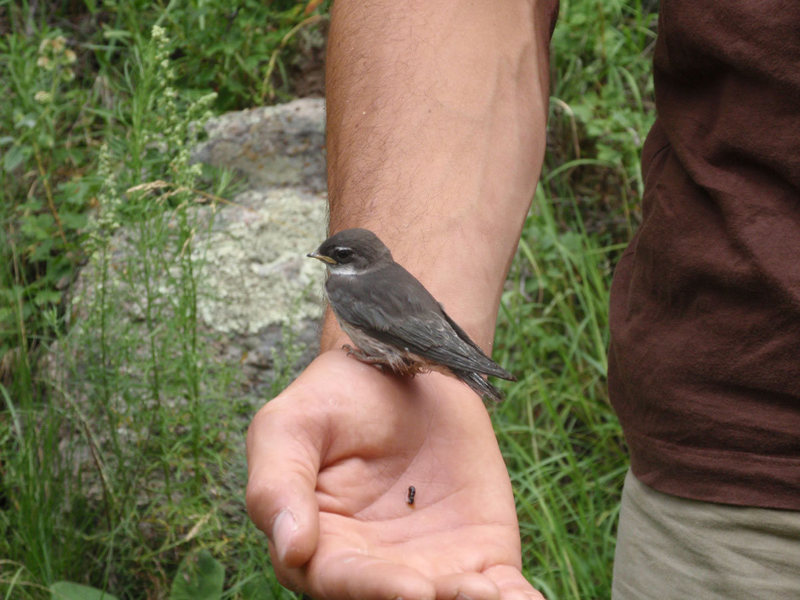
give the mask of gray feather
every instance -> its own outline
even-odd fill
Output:
[[[478,373],[465,371],[453,370],[454,375],[469,386],[475,392],[482,397],[487,398],[495,402],[500,402],[504,399],[501,392]]]
[[[331,275],[325,286],[332,308],[339,318],[361,329],[366,333],[385,343],[410,352],[447,367],[472,387],[479,386],[481,395],[496,396],[500,393],[478,375],[474,375],[482,384],[469,378],[470,373],[481,373],[512,380],[513,376],[490,359],[447,314],[424,286],[399,264],[393,262],[369,273],[367,286],[361,276]]]

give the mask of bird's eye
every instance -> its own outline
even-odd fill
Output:
[[[352,249],[348,247],[338,247],[333,250],[332,256],[338,263],[345,262],[352,257],[353,253]]]

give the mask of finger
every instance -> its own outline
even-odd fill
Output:
[[[434,600],[436,595],[433,582],[414,568],[364,554],[349,552],[319,560],[314,559],[302,575],[302,580],[297,584],[306,590],[312,597],[330,600],[394,600],[398,598],[405,600]],[[327,555],[322,550],[319,555]]]
[[[467,598],[471,600],[498,600],[501,594],[494,582],[486,576],[480,573],[458,573],[436,578],[435,583],[437,600],[461,600]]]
[[[284,393],[261,409],[252,420],[247,436],[248,478],[246,497],[248,513],[255,524],[270,537],[273,558],[279,562],[275,566],[295,567],[307,563],[316,548],[319,536],[319,512],[315,491],[320,459],[319,436],[313,435],[317,428],[308,415],[283,409],[291,402],[291,395]]]
[[[493,581],[499,590],[501,600],[545,600],[545,597],[528,582],[517,568],[507,565],[498,565],[485,570],[484,574]]]

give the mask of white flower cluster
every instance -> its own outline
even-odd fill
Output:
[[[72,66],[77,61],[77,55],[68,45],[66,38],[62,34],[54,37],[46,38],[40,43],[38,51],[37,66],[53,75],[53,83],[68,82],[73,80],[75,76]],[[39,90],[34,97],[37,102],[45,104],[53,101],[53,95],[52,91]]]
[[[150,143],[158,146],[173,154],[169,164],[169,170],[179,186],[189,188],[193,186],[201,171],[201,164],[190,164],[191,149],[196,141],[199,130],[197,123],[201,124],[211,115],[210,108],[216,98],[216,93],[209,93],[191,102],[183,110],[178,106],[179,95],[174,85],[176,78],[176,72],[169,59],[170,49],[170,41],[164,28],[156,25],[151,30],[151,40],[154,45],[153,63],[158,66],[156,100],[156,113],[162,121],[161,126],[150,135]]]
[[[89,231],[90,243],[97,247],[106,246],[114,230],[120,226],[118,211],[121,201],[117,186],[116,174],[113,167],[111,153],[106,142],[101,147],[99,155],[98,174],[101,180],[101,188],[98,194],[98,205],[95,217],[90,223]]]

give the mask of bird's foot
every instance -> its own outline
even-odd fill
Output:
[[[362,362],[379,368],[382,372],[386,372],[387,366],[382,358],[369,355],[357,348],[354,348],[348,344],[343,344],[342,349],[346,351],[348,357],[352,357]]]

